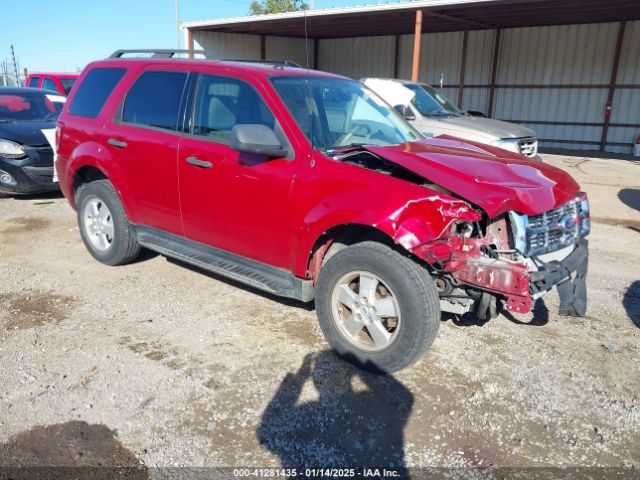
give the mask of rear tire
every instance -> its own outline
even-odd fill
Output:
[[[316,309],[320,326],[329,344],[340,356],[362,368],[373,371],[391,373],[399,370],[416,361],[435,339],[440,324],[440,312],[439,297],[432,279],[428,272],[414,261],[385,245],[375,242],[363,242],[338,251],[328,260],[321,270],[316,289]]]
[[[113,185],[107,180],[102,179],[81,185],[76,192],[76,202],[79,227],[82,239],[86,247],[94,258],[102,263],[113,266],[125,264],[135,259],[139,254],[141,249],[134,231],[128,220],[122,203]]]

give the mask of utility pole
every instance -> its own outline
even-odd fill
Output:
[[[179,51],[180,47],[180,37],[179,16],[179,0],[175,0],[175,7],[176,27],[176,47]]]
[[[13,65],[15,78],[16,86],[19,86],[19,77],[17,64],[16,62],[14,48],[12,43],[10,47]]]

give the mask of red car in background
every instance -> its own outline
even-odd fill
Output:
[[[68,95],[72,87],[79,76],[78,74],[46,73],[32,73],[26,78],[25,87],[40,88],[48,90],[57,91],[64,95]]]

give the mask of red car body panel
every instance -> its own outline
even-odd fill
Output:
[[[464,143],[450,137],[441,137],[393,146],[366,146],[366,150],[397,164],[452,192],[459,198],[323,155],[312,147],[270,84],[271,75],[332,75],[299,69],[278,69],[243,64],[169,60],[128,60],[98,61],[99,66],[128,68],[96,119],[73,116],[67,111],[73,103],[74,89],[59,119],[58,172],[62,191],[74,206],[74,176],[84,165],[99,169],[115,185],[131,222],[150,226],[290,271],[302,279],[316,276],[322,263],[310,261],[324,234],[337,226],[362,225],[379,230],[407,250],[429,262],[445,262],[463,282],[507,295],[511,304],[525,298],[523,310],[530,308],[524,267],[494,264],[489,270],[473,262],[483,242],[461,245],[457,239],[447,237],[453,222],[476,222],[482,218],[478,206],[492,218],[510,210],[531,215],[552,209],[575,197],[579,189],[575,181],[563,171],[487,145]],[[230,76],[246,81],[257,90],[273,113],[292,146],[294,158],[265,160],[234,151],[230,147],[178,132],[166,132],[113,121],[129,88],[144,69],[178,70]],[[213,168],[203,169],[185,162],[189,156],[213,163]],[[107,143],[110,138],[128,142],[126,152]],[[80,75],[79,83],[97,63],[91,65]],[[491,279],[485,278],[491,269],[495,272]]]
[[[366,148],[374,153],[406,168],[451,191],[485,210],[491,218],[511,210],[528,215],[536,215],[549,210],[567,202],[578,194],[579,187],[572,177],[562,170],[539,162],[535,163],[518,154],[513,154],[497,148],[461,141],[452,137],[441,136],[436,138],[394,146],[371,146]],[[478,147],[472,150],[466,145]]]

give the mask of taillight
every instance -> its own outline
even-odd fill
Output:
[[[56,125],[55,138],[55,144],[54,153],[58,153],[58,151],[60,144],[62,132],[63,126],[64,128],[64,123],[59,121],[58,121]]]

